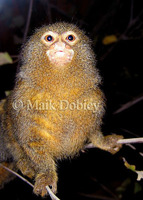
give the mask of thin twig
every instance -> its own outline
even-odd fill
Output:
[[[130,29],[134,26],[139,19],[142,14],[143,14],[143,10],[139,13],[137,17],[133,19],[133,5],[134,7],[133,2],[134,4],[133,0],[131,0],[131,5],[130,18],[127,26],[123,33],[119,36],[117,42],[112,45],[104,55],[100,58],[101,61],[105,59],[108,55],[109,54],[111,53],[118,43],[122,40],[129,40],[132,39],[128,37],[127,34]],[[135,38],[133,39],[137,39],[139,38]]]
[[[126,144],[126,146],[128,146],[132,149],[136,151],[136,149],[133,145],[129,144]]]
[[[46,188],[52,200],[60,200],[52,191],[49,187],[50,186],[46,186]]]
[[[134,0],[131,0],[131,4],[130,15],[129,25],[132,24],[133,18],[133,12],[134,4]]]
[[[119,199],[116,194],[113,193],[108,187],[101,183],[96,179],[92,177],[91,178],[91,179],[99,184],[102,188],[103,190],[104,188],[104,192],[105,191],[111,195],[113,197],[114,197],[115,200],[119,200]]]
[[[125,144],[125,145],[130,147],[132,149],[136,151],[138,150],[132,145],[130,144]],[[138,152],[140,156],[142,156],[143,158],[143,153],[142,152]]]
[[[33,188],[34,188],[34,185],[30,183],[30,182],[20,175],[14,171],[9,168],[5,166],[0,163],[0,165],[1,167],[15,175],[22,180],[28,184]]]
[[[131,107],[139,102],[143,100],[143,95],[139,97],[136,97],[134,100],[130,101],[123,105],[112,114],[117,114]]]
[[[129,130],[122,128],[121,127],[121,131],[125,132],[137,138],[138,136],[139,138],[139,135],[133,132],[132,132]],[[115,132],[115,134],[116,134],[116,133]]]
[[[104,27],[107,22],[107,20],[111,20],[109,19],[116,14],[117,10],[117,9],[119,6],[119,1],[120,0],[116,1],[116,5],[112,4],[111,3],[111,7],[109,7],[108,12],[105,13],[105,15],[101,16],[100,20],[99,20],[95,26],[94,28],[93,26],[93,29],[91,33],[92,35],[92,37],[99,32],[100,28]]]
[[[20,175],[16,172],[7,167],[0,163],[0,167],[1,167],[13,174],[28,184],[33,188],[34,188],[34,185],[32,184],[26,179],[24,177]],[[49,187],[50,186],[46,186],[47,191],[50,196],[52,200],[60,200],[52,191]]]
[[[128,144],[135,143],[143,143],[143,137],[139,137],[141,138],[135,138],[125,139],[121,139],[117,141],[117,143],[122,144],[126,144],[130,143]]]
[[[139,137],[141,138],[134,138],[124,139],[120,139],[116,142],[120,144],[125,144],[138,143],[143,143],[143,137]],[[96,148],[96,146],[95,146],[91,143],[90,143],[86,145],[85,144],[84,149],[89,149]]]
[[[26,25],[23,39],[23,43],[25,43],[28,32],[29,27],[31,18],[32,10],[33,4],[33,0],[30,0],[28,13]]]

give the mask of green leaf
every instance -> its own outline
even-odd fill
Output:
[[[138,192],[142,191],[142,187],[139,183],[135,182],[134,190],[134,194],[138,193]]]
[[[0,65],[11,64],[13,63],[12,59],[8,53],[6,52],[4,53],[0,52]]]
[[[127,159],[123,158],[124,164],[126,167],[127,168],[132,171],[136,172],[136,166],[134,165],[129,164],[126,160]]]
[[[10,95],[11,91],[5,91],[5,93],[6,97]]]
[[[116,190],[118,193],[124,193],[122,192],[126,191],[127,187],[131,184],[131,180],[132,179],[128,178],[125,180],[124,181]]]
[[[123,158],[124,164],[128,169],[136,173],[137,173],[137,181],[141,181],[139,180],[143,179],[143,171],[138,171],[136,170],[136,166],[135,165],[131,165],[127,162],[125,158]]]
[[[127,162],[125,162],[124,165],[129,169],[132,171],[136,172],[136,166],[135,165],[131,165]]]

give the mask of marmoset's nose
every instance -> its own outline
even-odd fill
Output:
[[[59,51],[63,51],[65,48],[65,43],[63,42],[56,42],[54,48],[55,46],[55,50]]]

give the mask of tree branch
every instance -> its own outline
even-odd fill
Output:
[[[24,43],[25,43],[28,32],[29,27],[30,23],[31,16],[32,12],[33,2],[33,0],[30,0],[28,13],[26,25],[24,33],[23,42]]]
[[[143,94],[142,96],[136,97],[134,100],[130,101],[123,105],[118,109],[114,112],[113,113],[113,114],[117,114],[131,107],[139,102],[143,100]]]
[[[131,0],[131,5],[130,12],[130,16],[129,25],[132,24],[133,18],[133,12],[134,4],[134,0]]]
[[[14,171],[0,163],[0,166],[6,170],[13,174],[28,184],[32,187],[34,188],[34,185],[30,183],[30,182],[20,175]]]
[[[111,191],[108,187],[101,183],[96,179],[92,177],[91,178],[92,180],[100,185],[104,191],[111,195],[114,199],[115,200],[119,200],[119,199],[115,193]]]
[[[133,26],[135,26],[135,25],[138,21],[140,17],[143,13],[143,10],[141,10],[141,11],[134,19],[133,16],[133,12],[134,2],[135,1],[131,0],[130,16],[130,18],[128,24],[126,28],[123,32],[124,33],[121,33],[118,39],[107,51],[103,56],[102,55],[100,59],[101,61],[104,60],[108,55],[109,54],[110,54],[116,46],[121,40],[126,40],[137,39],[141,39],[142,37],[143,36],[135,38],[134,38],[127,36],[128,31],[132,28],[134,27],[134,28],[132,32],[133,32],[137,29]],[[143,23],[141,21],[139,26]]]
[[[143,143],[143,137],[139,137],[141,138],[134,138],[124,139],[120,139],[116,142],[120,144],[125,144],[138,143]],[[96,146],[95,146],[91,143],[90,143],[86,145],[85,144],[84,149],[89,149],[96,148]]]
[[[118,140],[117,143],[122,144],[126,144],[130,143],[128,144],[135,143],[143,143],[143,137],[139,137],[141,138],[136,138],[122,139]]]
[[[52,200],[60,200],[52,191],[49,187],[50,186],[46,186],[46,188]]]

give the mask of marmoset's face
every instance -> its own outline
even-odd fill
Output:
[[[71,62],[73,58],[74,54],[74,51],[72,47],[77,43],[79,39],[76,33],[72,31],[68,31],[61,34],[61,35],[55,32],[49,31],[47,32],[45,32],[41,38],[42,42],[47,46],[47,50],[46,53],[50,62],[54,65],[58,65],[60,66],[65,65]]]

